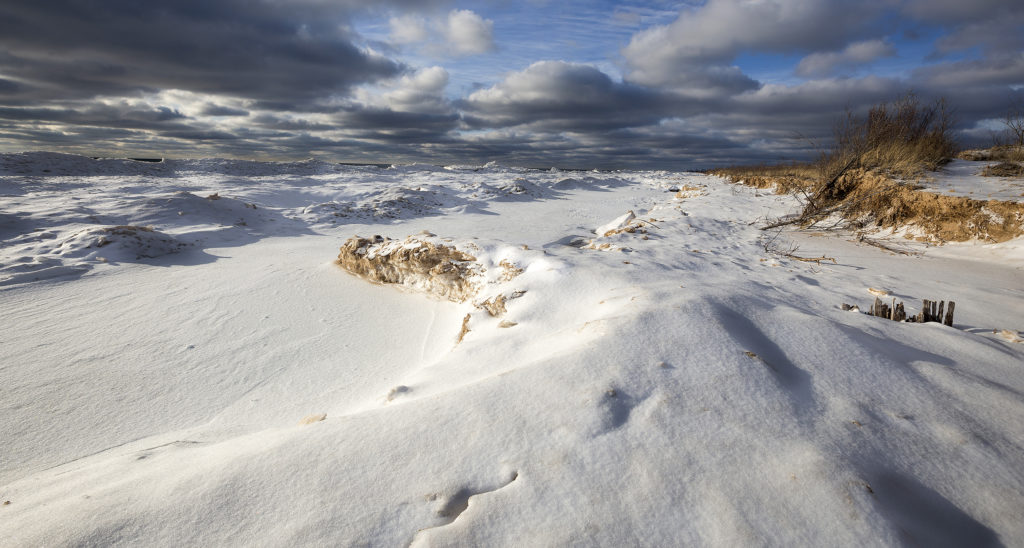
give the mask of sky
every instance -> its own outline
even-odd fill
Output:
[[[1001,120],[1014,103],[1024,105],[1024,0],[739,0],[606,2],[602,1],[292,0],[5,0],[0,6],[0,152],[42,150],[111,157],[222,157],[265,160],[318,159],[337,162],[522,165],[534,167],[692,169],[809,158],[826,145],[836,119],[913,92],[925,103],[944,97],[953,110],[960,139],[966,145],[988,145],[1001,130]]]

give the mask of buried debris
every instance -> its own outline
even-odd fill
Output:
[[[933,301],[924,299],[922,309],[917,316],[907,316],[903,303],[893,299],[891,305],[882,302],[880,298],[876,296],[868,314],[874,316],[897,321],[903,321],[915,323],[940,322],[947,326],[952,327],[955,302],[949,301],[947,310],[945,301]],[[840,307],[844,310],[851,310],[858,307],[845,304]]]

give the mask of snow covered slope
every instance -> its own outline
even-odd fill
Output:
[[[697,174],[659,172],[573,173],[502,168],[346,167],[312,161],[288,164],[201,160],[149,164],[40,154],[0,155],[0,535],[6,545],[496,545],[1019,545],[1024,543],[1024,345],[1009,336],[1024,328],[1024,260],[1021,242],[934,248],[908,241],[902,256],[831,234],[764,233],[758,224],[793,209],[791,200]],[[340,247],[353,235],[401,240],[426,231],[473,257],[485,283],[465,302],[450,302],[408,286],[372,284],[334,265]],[[887,291],[915,313],[922,298],[957,300],[955,325],[895,323],[839,308],[843,302],[869,308],[870,289]],[[792,255],[836,258],[814,264],[783,255]]]

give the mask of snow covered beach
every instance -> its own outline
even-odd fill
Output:
[[[351,167],[312,161],[286,164],[208,160],[145,163],[37,153],[0,155],[0,440],[0,536],[9,545],[682,545],[1020,545],[1024,540],[1024,344],[1013,340],[1024,325],[1024,242],[935,246],[899,240],[905,256],[848,241],[840,235],[783,233],[775,247],[799,244],[799,256],[836,258],[812,264],[769,251],[759,225],[796,207],[791,199],[697,174],[662,172],[557,172],[498,167]],[[466,250],[492,275],[512,264],[515,276],[490,275],[475,297],[459,304],[398,286],[369,284],[334,265],[340,247],[351,235],[404,238],[424,231]],[[867,309],[875,294],[883,290],[916,311],[922,298],[957,301],[955,326],[902,324],[839,308],[845,302]],[[500,295],[509,298],[500,317],[476,305]],[[636,215],[629,227],[612,221]]]

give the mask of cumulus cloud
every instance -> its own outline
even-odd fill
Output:
[[[467,121],[477,126],[504,127],[531,124],[538,128],[573,130],[638,126],[653,123],[663,117],[669,102],[668,97],[655,91],[623,82],[615,82],[606,74],[593,66],[556,61],[541,61],[533,64],[524,70],[508,74],[502,81],[488,88],[475,91],[459,104],[467,112]]]
[[[403,75],[398,78],[380,82],[376,87],[357,90],[354,98],[362,104],[404,112],[449,112],[453,108],[444,96],[444,92],[449,80],[449,74],[443,67],[433,66]]]
[[[439,56],[445,55],[464,56],[487,53],[495,49],[493,34],[493,21],[485,19],[473,11],[455,9],[446,14],[429,17],[416,14],[406,14],[394,17],[389,20],[390,33],[389,38],[392,42],[399,45],[420,44],[425,45],[427,52]]]
[[[423,42],[427,41],[430,37],[430,33],[427,27],[427,22],[423,17],[413,14],[406,14],[390,18],[389,23],[390,33],[389,37],[392,42],[399,44],[407,44]]]
[[[796,74],[803,76],[814,76],[827,75],[843,69],[861,66],[867,64],[884,57],[891,57],[896,55],[896,48],[885,40],[876,39],[852,43],[841,51],[814,53],[805,57],[800,61],[795,70]]]
[[[486,20],[469,10],[453,10],[448,14],[445,35],[454,52],[465,55],[486,53],[494,48],[493,35],[493,21]]]
[[[928,87],[939,89],[943,88],[950,89],[985,86],[1024,86],[1024,51],[1013,54],[996,56],[983,59],[944,63],[922,67],[913,72],[914,80]]]
[[[837,49],[862,32],[882,6],[878,4],[857,2],[849,0],[710,0],[706,4],[682,12],[672,24],[656,26],[635,34],[623,51],[630,81],[651,86],[674,86],[686,89],[701,89],[709,85],[721,92],[740,92],[756,87],[756,83],[742,75],[731,63],[742,52],[749,51],[786,53]]]

